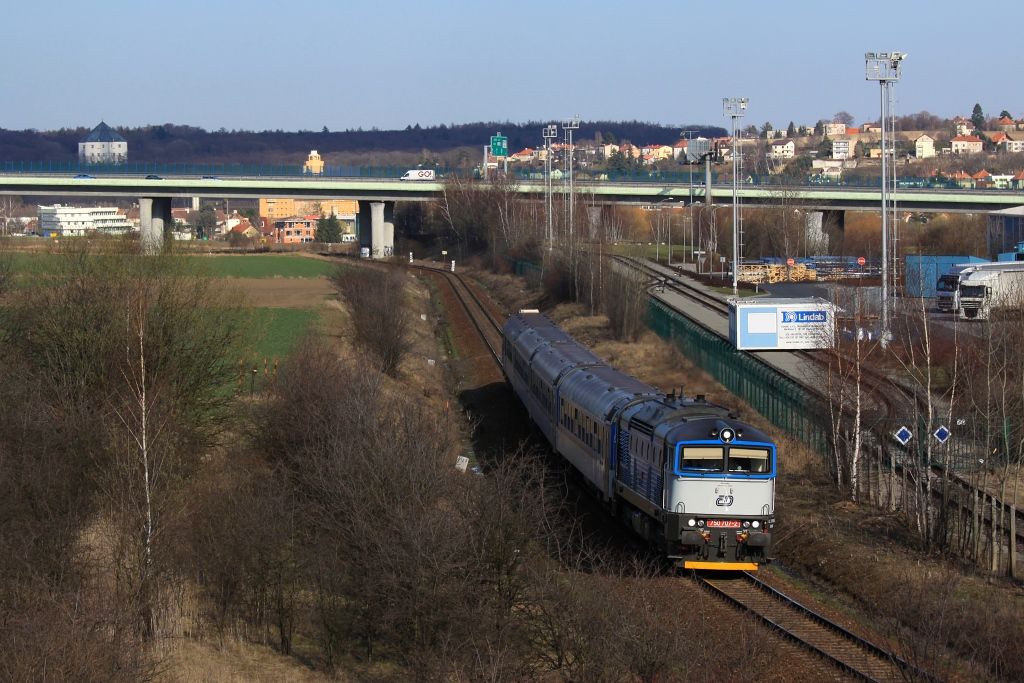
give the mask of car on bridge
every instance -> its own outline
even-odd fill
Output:
[[[149,174],[145,176],[145,179],[152,180],[160,180],[164,179],[160,176],[155,174]]]
[[[74,179],[95,179],[94,176],[88,174],[82,173],[81,173],[74,176]]]

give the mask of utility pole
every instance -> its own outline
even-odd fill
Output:
[[[886,135],[890,93],[893,84],[899,80],[901,65],[907,54],[899,51],[892,52],[865,52],[865,79],[878,81],[880,85],[881,160],[881,241],[882,261],[880,307],[881,328],[880,333],[880,342],[883,348],[887,346],[890,336],[889,313],[889,283],[888,206],[889,202],[888,191],[889,180],[887,162],[888,153]]]
[[[733,253],[733,267],[732,288],[735,296],[738,292],[739,239],[738,173],[739,150],[737,140],[738,121],[745,113],[748,103],[748,98],[742,97],[723,98],[723,114],[730,117],[732,125],[732,227]]]

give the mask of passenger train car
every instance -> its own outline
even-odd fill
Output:
[[[552,447],[575,468],[611,511],[682,569],[752,570],[769,559],[774,518],[776,447],[766,435],[739,420],[737,415],[698,396],[691,398],[665,394],[609,366],[538,311],[523,311],[510,317],[503,328],[502,366],[506,378]]]

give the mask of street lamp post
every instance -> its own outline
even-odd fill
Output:
[[[732,150],[732,213],[733,269],[732,287],[734,295],[738,292],[739,238],[738,174],[738,163],[739,153],[737,141],[737,131],[738,121],[745,113],[748,103],[748,98],[742,97],[734,97],[732,98],[723,98],[723,114],[731,118]]]
[[[886,129],[892,85],[899,80],[901,65],[907,54],[903,52],[865,52],[865,79],[880,82],[881,162],[881,249],[882,255],[880,309],[881,326],[880,341],[883,347],[887,346],[889,339],[889,288],[888,205],[889,201],[888,190]]]

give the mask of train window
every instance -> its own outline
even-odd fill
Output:
[[[704,471],[719,472],[724,470],[724,448],[715,446],[691,446],[682,448],[682,461],[681,465],[683,469]]]
[[[761,448],[750,448],[733,446],[729,448],[728,461],[728,471],[733,472],[760,473],[766,473],[770,471],[769,450]]]

